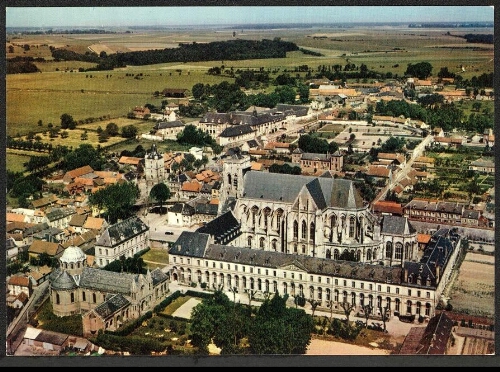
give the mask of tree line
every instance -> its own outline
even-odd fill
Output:
[[[109,55],[101,53],[100,55],[90,52],[83,54],[76,53],[65,49],[53,49],[52,54],[53,58],[59,60],[79,60],[97,63],[97,67],[87,70],[111,70],[117,67],[124,67],[127,65],[133,65],[137,66],[173,62],[187,62],[217,60],[236,60],[255,59],[278,58],[285,58],[288,51],[295,51],[299,49],[295,43],[283,41],[277,37],[272,40],[264,39],[260,41],[239,39],[237,40],[219,41],[202,44],[196,42],[179,44],[178,48],[168,48],[161,50],[151,50],[120,53]]]

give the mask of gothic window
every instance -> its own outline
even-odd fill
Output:
[[[357,250],[356,255],[356,261],[358,261],[358,263],[361,259],[361,254],[360,250]]]
[[[332,229],[333,231],[333,229],[336,225],[337,221],[336,220],[336,216],[334,215],[333,214],[330,218],[330,225]]]
[[[405,248],[405,259],[407,260],[411,259],[412,255],[411,249],[411,245],[408,243],[406,243]]]
[[[302,245],[302,254],[305,254],[306,253],[306,249],[305,245]]]
[[[334,260],[338,260],[340,255],[339,252],[338,248],[337,250],[336,248],[334,251]]]
[[[327,259],[331,259],[331,251],[332,250],[328,249],[326,251],[326,257]]]
[[[247,243],[248,247],[250,247],[251,249],[252,245],[252,236],[249,236],[247,239]]]
[[[310,226],[310,230],[309,235],[310,238],[313,242],[314,245],[315,239],[315,226],[314,222],[311,222]]]
[[[356,221],[354,216],[353,215],[350,219],[349,224],[349,237],[354,237],[355,227]]]
[[[293,237],[294,239],[298,239],[298,223],[299,222],[295,221],[293,223]]]
[[[367,261],[371,261],[372,259],[372,254],[370,249],[368,249],[367,252]]]
[[[269,220],[270,210],[271,209],[268,208],[264,209],[264,228],[267,232]]]
[[[298,253],[298,248],[297,244],[294,244],[293,247],[295,255],[296,254]]]
[[[307,229],[306,222],[304,221],[302,221],[301,230],[301,237],[302,239],[306,239]]]
[[[261,237],[259,240],[259,247],[263,249],[264,249],[265,238]]]
[[[277,249],[277,241],[278,240],[274,239],[272,241],[272,248],[275,252]]]
[[[254,206],[254,208],[253,206],[251,210],[252,216],[252,226],[255,227],[256,223],[256,216],[258,212],[258,207]]]
[[[277,231],[280,236],[281,233],[281,223],[282,219],[283,211],[282,209],[278,209],[276,213],[276,225]]]
[[[399,242],[395,244],[395,259],[401,259],[402,257],[402,253],[403,247],[401,243]]]
[[[386,248],[385,257],[390,259],[392,256],[392,244],[391,242],[387,242],[386,244]]]

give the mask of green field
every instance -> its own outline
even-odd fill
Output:
[[[379,72],[403,75],[408,63],[431,62],[434,77],[441,67],[447,67],[452,72],[458,72],[463,65],[466,71],[460,73],[466,79],[493,71],[493,45],[469,45],[464,39],[453,36],[473,32],[492,33],[492,30],[473,30],[467,29],[453,30],[449,36],[446,31],[438,29],[378,28],[327,28],[316,27],[309,29],[292,29],[238,30],[237,38],[258,40],[278,38],[296,43],[299,47],[321,52],[323,56],[313,56],[297,51],[288,53],[286,58],[228,61],[214,61],[160,64],[144,66],[129,66],[111,71],[89,72],[77,72],[80,67],[87,68],[93,64],[75,61],[56,62],[51,60],[49,47],[64,47],[82,54],[89,50],[107,50],[109,53],[175,47],[182,42],[205,42],[227,40],[233,38],[231,30],[190,30],[146,31],[137,30],[129,34],[124,33],[101,35],[7,35],[7,45],[14,44],[14,53],[7,53],[7,59],[17,55],[49,58],[47,62],[36,62],[42,73],[6,75],[6,109],[7,135],[17,136],[42,130],[37,124],[41,119],[45,128],[48,123],[60,125],[60,116],[65,113],[69,114],[77,121],[93,118],[108,117],[112,120],[123,118],[136,106],[142,106],[149,103],[159,107],[164,97],[155,97],[154,92],[169,88],[186,88],[189,92],[194,84],[201,83],[213,85],[225,81],[234,82],[232,77],[207,75],[208,68],[225,65],[225,69],[264,69],[271,72],[271,78],[286,72],[304,77],[306,73],[295,71],[298,66],[308,65],[311,75],[316,75],[322,66],[331,67],[336,64],[344,65],[349,62],[358,65],[364,63],[371,69]],[[493,102],[482,102],[482,109],[493,106]],[[29,52],[21,48],[25,43],[31,46]],[[275,89],[271,84],[267,90]],[[178,100],[167,98],[174,102]]]

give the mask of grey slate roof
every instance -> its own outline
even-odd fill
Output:
[[[406,217],[387,215],[383,216],[381,232],[382,234],[397,235],[407,235],[411,234],[416,233],[416,229],[414,228]]]
[[[206,224],[196,230],[199,233],[209,234],[209,235],[214,237],[214,241],[217,243],[222,243],[226,244],[237,237],[240,233],[240,228],[241,226],[238,221],[233,215],[232,211],[227,211]]]
[[[215,244],[211,244],[207,245],[205,240],[203,244],[191,244],[191,250],[182,249],[176,250],[176,243],[169,251],[171,254],[192,257],[204,258],[227,262],[271,268],[282,268],[293,264],[297,269],[310,274],[333,275],[338,277],[362,279],[378,282],[400,284],[402,271],[401,267],[390,267],[345,261],[337,261],[329,259],[298,255],[286,254],[279,252],[259,250],[255,249]],[[200,234],[197,232],[190,232],[193,242],[198,238],[192,235]]]
[[[74,280],[72,276],[65,271],[62,271],[59,269],[53,271],[50,275],[51,284],[54,289],[61,290],[65,290],[76,289],[78,286]]]
[[[255,131],[250,125],[246,124],[241,124],[243,125],[238,125],[230,126],[226,128],[221,132],[220,137],[237,137],[237,136],[251,133]]]
[[[258,199],[289,203],[293,203],[296,199],[304,185],[313,182],[307,189],[313,191],[316,196],[316,200],[320,200],[319,193],[321,193],[327,206],[349,209],[363,208],[363,201],[353,182],[348,180],[331,178],[296,175],[281,174],[265,172],[249,171],[244,175],[244,191],[243,198]]]
[[[119,310],[129,305],[130,303],[123,295],[119,294],[115,294],[108,299],[104,302],[97,306],[94,310],[101,318],[105,319],[109,316],[115,313]]]
[[[167,274],[163,272],[160,268],[157,268],[150,272],[150,273],[153,282],[153,286],[155,286],[159,283],[168,280],[168,278]]]
[[[72,208],[56,208],[45,214],[47,215],[46,216],[49,221],[53,221],[61,219],[65,217],[76,213],[76,211]]]
[[[408,271],[409,277],[417,278],[422,277],[422,286],[424,286],[426,278],[430,278],[432,285],[436,285],[437,277],[437,273],[436,266],[443,268],[447,265],[450,257],[453,253],[456,243],[459,238],[458,235],[448,229],[441,229],[433,234],[430,241],[427,246],[421,259],[419,262],[404,262],[404,269]],[[417,283],[413,280],[408,283],[415,284]]]
[[[197,214],[201,214],[208,215],[216,216],[218,211],[218,205],[216,204],[201,203],[197,203],[195,206],[195,210]]]
[[[48,229],[49,229],[49,227],[48,223],[44,222],[43,222],[30,227],[28,227],[24,230],[23,235],[25,236],[29,236],[41,231]]]
[[[137,281],[138,274],[118,273],[95,268],[85,267],[81,275],[79,287],[106,292],[117,293],[121,293],[126,295],[130,294],[131,286],[133,281]]]
[[[169,252],[176,255],[180,255],[194,257],[203,257],[203,254],[207,246],[209,241],[210,235],[204,233],[185,231],[184,230],[174,244],[170,247]]]
[[[295,105],[279,104],[276,106],[276,110],[284,112],[288,112],[292,111],[296,116],[305,116],[309,110],[310,108],[307,106]]]
[[[182,215],[185,215],[190,216],[194,214],[195,214],[195,208],[190,205],[186,203],[175,203],[173,206],[168,209],[169,212],[176,213],[182,213]]]
[[[184,123],[178,120],[173,121],[161,122],[160,122],[156,124],[154,128],[158,130],[161,129],[173,128],[178,127],[184,127],[185,125]]]
[[[96,245],[100,246],[104,246],[111,247],[118,245],[124,241],[126,241],[149,230],[149,228],[138,216],[133,216],[127,219],[108,227],[105,231],[100,237],[96,244]]]

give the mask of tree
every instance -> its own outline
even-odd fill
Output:
[[[369,317],[373,310],[373,306],[372,306],[369,304],[362,306],[364,312],[365,322],[365,328],[369,327],[368,326],[368,323]]]
[[[386,332],[386,323],[389,319],[389,306],[387,305],[384,307],[379,307],[379,310],[383,324],[383,331]]]
[[[205,92],[204,84],[202,83],[198,83],[192,86],[192,94],[195,99],[201,99]]]
[[[311,339],[311,335],[315,327],[313,318],[302,309],[290,308],[286,307],[286,301],[287,297],[282,297],[276,292],[273,297],[264,301],[261,305],[251,324],[248,339],[253,354],[305,354]]]
[[[153,186],[151,190],[149,195],[152,199],[157,201],[160,205],[160,211],[162,211],[162,207],[164,202],[171,198],[171,193],[167,185],[162,182]]]
[[[355,305],[346,301],[343,301],[340,305],[344,311],[344,313],[346,317],[346,323],[349,324],[350,315],[353,310],[355,306]]]
[[[122,129],[121,134],[123,138],[134,138],[137,136],[138,130],[134,125],[129,125],[122,127]]]
[[[60,118],[61,122],[61,126],[60,124],[61,129],[74,129],[76,124],[72,116],[66,113],[64,114],[62,114]]]
[[[409,63],[405,72],[405,75],[416,77],[420,79],[425,79],[431,75],[432,69],[432,65],[428,62],[422,62],[414,64]]]
[[[311,308],[312,312],[311,316],[314,317],[314,315],[316,308],[322,303],[319,301],[315,300],[311,298],[312,299],[308,299],[308,301],[311,305]]]
[[[67,171],[82,167],[86,165],[90,165],[94,170],[102,170],[102,165],[104,164],[104,160],[100,153],[90,144],[81,144],[78,148],[72,151],[67,153],[64,157],[62,164],[63,169]]]
[[[106,131],[109,135],[110,136],[117,136],[119,133],[119,129],[117,124],[113,122],[111,122],[107,124],[105,132]]]
[[[114,223],[118,221],[118,219],[124,219],[130,217],[133,212],[133,207],[139,195],[139,190],[136,184],[129,182],[125,182],[123,183],[118,183],[110,185],[93,193],[89,197],[89,203],[94,206],[95,206],[100,210],[104,209],[108,217],[110,223]]]

